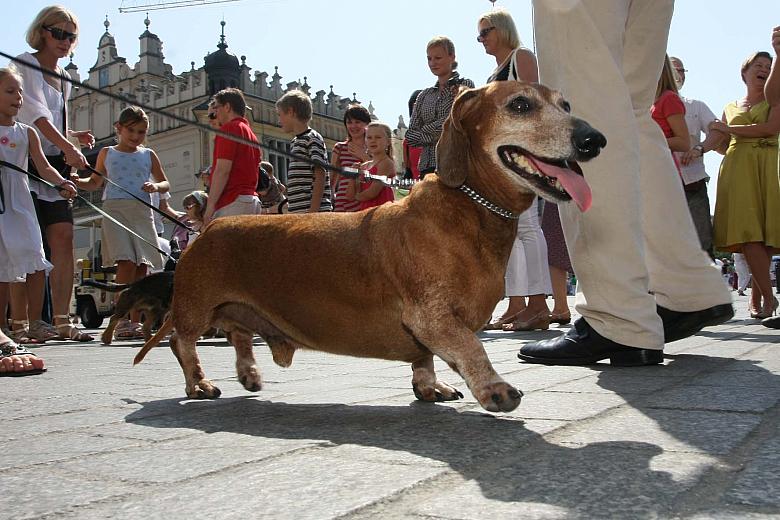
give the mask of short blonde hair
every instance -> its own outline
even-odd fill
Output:
[[[50,26],[65,22],[69,22],[74,24],[76,28],[76,32],[78,32],[79,23],[74,13],[62,6],[56,5],[46,7],[40,11],[28,29],[26,36],[26,40],[30,47],[36,50],[42,50],[44,43],[42,32],[44,26]]]
[[[494,27],[499,37],[500,43],[505,44],[514,49],[522,45],[516,26],[509,12],[503,8],[499,8],[486,13],[479,18],[478,23],[485,21],[491,26]]]
[[[295,118],[302,122],[309,122],[312,117],[312,103],[309,95],[302,91],[296,89],[285,93],[276,103],[276,107],[285,112],[291,109]]]
[[[14,78],[21,84],[23,81],[21,74],[16,70],[12,68],[2,67],[4,68],[0,68],[0,81],[2,81],[7,77],[5,76],[10,76]]]
[[[429,41],[426,47],[426,51],[434,47],[440,47],[445,50],[448,56],[455,56],[455,48],[454,44],[451,39],[445,36],[436,36]],[[453,61],[452,68],[453,71],[457,69],[457,61]]]

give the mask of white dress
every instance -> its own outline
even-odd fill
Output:
[[[3,195],[0,207],[0,282],[18,282],[26,280],[26,275],[42,270],[48,272],[53,267],[45,258],[41,235],[29,187],[27,175],[5,167],[0,167],[0,179]],[[18,122],[11,126],[0,126],[0,159],[26,170],[28,165],[28,126]]]

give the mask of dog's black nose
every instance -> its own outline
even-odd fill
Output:
[[[601,149],[605,147],[607,143],[605,136],[600,132],[592,127],[583,120],[577,120],[574,125],[574,129],[572,135],[572,141],[575,148],[580,159],[592,159],[599,155]]]

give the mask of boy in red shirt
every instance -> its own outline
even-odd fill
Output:
[[[255,191],[258,181],[258,168],[263,155],[260,148],[237,142],[219,135],[215,139],[209,199],[203,220],[206,225],[212,220],[223,216],[261,213],[261,204]],[[227,88],[214,95],[213,109],[221,131],[226,132],[256,143],[257,139],[244,115],[246,111],[246,104],[242,92],[235,88]]]

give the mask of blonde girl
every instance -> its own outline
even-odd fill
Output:
[[[79,188],[95,191],[104,185],[104,176],[139,198],[151,203],[150,193],[168,191],[170,187],[159,160],[154,151],[143,146],[149,126],[149,120],[144,111],[137,107],[127,107],[121,113],[115,125],[117,136],[117,145],[104,148],[99,153],[95,169],[101,173],[79,181]],[[103,266],[117,265],[116,282],[122,284],[131,283],[146,276],[149,266],[156,270],[162,268],[162,257],[153,245],[157,243],[157,236],[151,209],[141,204],[130,195],[112,184],[106,184],[103,196],[105,211],[146,240],[142,241],[114,223],[104,219],[102,227]],[[115,338],[120,339],[134,339],[143,337],[137,314],[133,313],[130,320],[123,320],[115,330]]]
[[[384,123],[372,122],[366,128],[366,143],[368,151],[372,159],[363,163],[360,169],[366,171],[372,175],[385,176],[392,179],[396,174],[391,143],[392,135],[390,127]],[[354,199],[360,202],[360,210],[377,206],[394,200],[393,190],[380,181],[361,176]]]
[[[29,186],[27,175],[8,167],[0,167],[0,294],[0,311],[5,317],[9,282],[23,282],[14,285],[22,286],[31,297],[27,312],[34,324],[40,321],[43,302],[43,292],[45,273],[51,270],[52,266],[46,259]],[[76,194],[75,186],[48,164],[41,148],[37,133],[27,125],[16,122],[15,118],[23,104],[22,81],[18,74],[6,68],[0,68],[0,159],[23,170],[28,168],[28,156],[32,158],[41,177],[59,187],[55,190],[61,198],[73,198]],[[7,335],[0,331],[0,375],[27,375],[42,372],[43,362],[16,345]],[[22,332],[20,338],[26,338]]]

